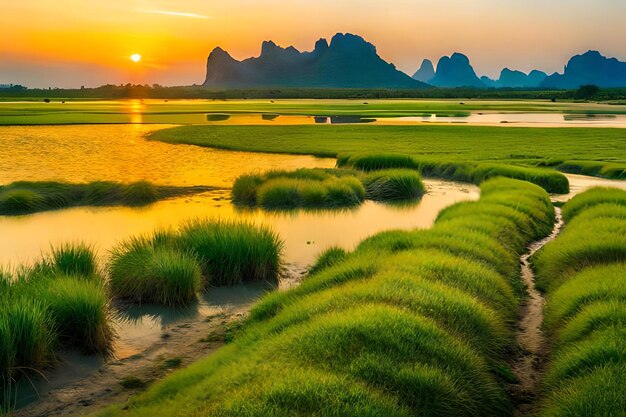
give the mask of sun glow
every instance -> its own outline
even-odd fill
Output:
[[[133,62],[137,63],[141,61],[142,57],[140,54],[135,53],[130,56],[130,58]]]

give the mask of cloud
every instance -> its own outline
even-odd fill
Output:
[[[172,16],[181,17],[193,18],[202,19],[209,19],[212,17],[210,16],[193,13],[162,10],[138,10],[139,12],[151,14],[156,14]]]

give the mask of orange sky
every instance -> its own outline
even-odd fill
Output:
[[[284,46],[292,44],[302,50],[310,50],[319,37],[330,37],[337,32],[359,33],[378,47],[379,55],[411,74],[425,57],[435,60],[458,50],[468,55],[478,73],[494,76],[505,66],[527,71],[536,68],[549,72],[560,70],[570,55],[597,48],[604,54],[626,60],[626,24],[626,0],[524,0],[428,0],[375,1],[371,0],[319,0],[315,2],[298,0],[230,0],[226,1],[200,0],[24,0],[4,2],[0,19],[0,83],[21,83],[32,87],[96,85],[128,82],[173,85],[203,82],[206,56],[216,46],[221,46],[238,59],[258,55],[261,41],[271,39]],[[132,63],[128,57],[138,52],[144,57],[140,64]]]

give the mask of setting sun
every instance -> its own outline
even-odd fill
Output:
[[[133,62],[137,62],[136,63],[141,61],[142,57],[140,54],[135,53],[130,56],[130,58]]]

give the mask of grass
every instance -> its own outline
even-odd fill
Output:
[[[482,162],[531,167],[538,166],[558,169],[565,161],[576,162],[582,161],[591,162],[606,168],[591,174],[611,178],[620,178],[620,170],[626,169],[626,145],[623,140],[623,129],[605,129],[599,130],[591,128],[538,128],[463,126],[433,126],[429,125],[411,126],[330,126],[185,126],[157,131],[149,135],[150,139],[176,144],[189,144],[226,149],[260,152],[315,155],[329,157],[336,157],[341,154],[380,153],[410,155],[440,171],[463,170]],[[424,166],[422,173],[429,176]],[[454,177],[463,177],[459,171]]]
[[[269,209],[291,209],[301,207],[309,208],[352,207],[361,204],[365,198],[378,201],[401,201],[419,199],[426,190],[417,171],[394,169],[372,172],[366,175],[354,170],[346,169],[300,169],[292,172],[282,171],[272,171],[262,175],[245,175],[238,178],[235,182],[232,193],[234,203],[246,205],[256,205]]]
[[[551,337],[553,346],[551,360],[543,382],[544,390],[541,415],[546,416],[620,415],[626,408],[623,392],[626,363],[626,243],[626,191],[597,188],[581,193],[565,204],[563,212],[566,223],[564,230],[558,238],[547,245],[532,258],[542,288],[546,293],[545,326]]]
[[[184,304],[196,299],[196,295],[202,287],[203,280],[199,264],[194,257],[178,249],[159,244],[158,236],[149,238],[145,237],[134,238],[117,246],[113,249],[109,266],[109,281],[112,293],[117,297],[137,303],[156,303],[175,306]]]
[[[198,260],[208,285],[218,286],[223,285],[234,285],[254,281],[277,282],[280,268],[280,256],[283,245],[274,231],[264,226],[257,226],[251,223],[239,222],[202,220],[196,219],[183,224],[179,231],[179,238],[180,246],[192,252]]]
[[[348,170],[316,169],[299,169],[291,172],[285,171],[271,171],[263,175],[245,175],[238,178],[234,183],[232,192],[233,200],[236,204],[245,205],[256,205],[269,209],[291,209],[301,207],[311,208],[342,207],[351,207],[361,204],[365,197],[364,187],[356,177],[356,173]]]
[[[109,271],[111,292],[117,297],[138,303],[155,303],[175,306],[185,304],[195,300],[198,292],[210,286],[234,285],[254,281],[277,282],[280,268],[280,255],[283,245],[275,233],[266,227],[245,223],[196,219],[183,224],[175,231],[157,231],[151,236],[136,237],[122,243],[112,250]]]
[[[185,187],[157,186],[144,181],[128,184],[101,181],[84,184],[76,184],[56,182],[16,182],[6,185],[0,185],[0,215],[20,215],[78,206],[109,206],[113,205],[136,206],[148,205],[162,199],[206,191],[208,187]]]
[[[407,169],[386,169],[372,172],[366,175],[363,180],[367,198],[376,201],[398,201],[411,200],[421,198],[425,191],[425,187],[418,172]]]
[[[567,178],[562,174],[549,169],[500,163],[473,163],[462,161],[450,161],[400,154],[375,152],[375,153],[340,154],[337,159],[337,166],[342,167],[350,167],[367,171],[383,170],[389,168],[402,168],[415,170],[428,177],[435,177],[464,182],[471,182],[479,184],[488,179],[499,176],[523,180],[539,185],[551,193],[565,194],[569,192],[569,184]]]
[[[269,293],[255,306],[232,342],[212,355],[172,374],[126,404],[110,407],[99,415],[116,416],[123,406],[128,416],[158,414],[194,416],[209,415],[233,416],[290,415],[296,416],[379,415],[472,416],[505,415],[512,411],[504,388],[507,372],[506,358],[515,345],[513,328],[518,304],[519,256],[533,237],[541,235],[555,216],[547,193],[539,187],[519,181],[499,178],[483,183],[481,200],[459,210],[452,209],[439,219],[431,230],[386,232],[369,239],[349,254],[335,249],[321,255],[318,266],[301,285],[286,291]],[[512,210],[519,215],[519,223],[508,220]],[[503,211],[493,210],[493,206],[501,206]]]
[[[18,379],[30,373],[40,371],[54,363],[58,348],[75,347],[87,353],[109,354],[115,333],[111,325],[111,311],[109,297],[102,277],[95,267],[93,249],[83,244],[68,244],[51,250],[44,258],[31,267],[23,267],[11,273],[1,272],[0,286],[2,290],[0,294],[0,376],[3,388],[0,397],[0,409],[10,408],[12,403],[12,387]]]
[[[333,266],[345,260],[347,253],[343,248],[336,246],[332,246],[320,253],[313,265],[310,266],[308,272],[309,275],[313,275],[325,269]]]

